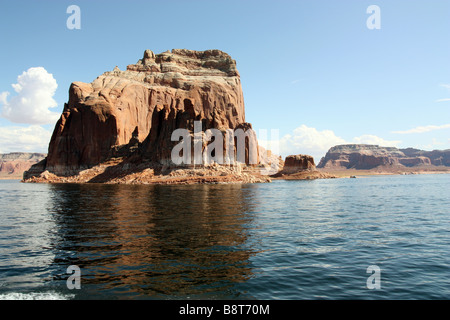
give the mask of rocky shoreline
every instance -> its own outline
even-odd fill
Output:
[[[253,183],[267,183],[273,180],[307,180],[336,178],[338,176],[317,170],[312,157],[307,155],[291,155],[281,162],[283,165],[277,173],[267,174],[268,167],[264,165],[252,166],[239,163],[232,165],[220,165],[216,163],[205,166],[197,166],[171,167],[149,162],[142,162],[134,163],[122,158],[112,159],[90,168],[79,170],[73,174],[63,175],[57,175],[44,169],[45,165],[43,162],[35,166],[36,174],[32,172],[26,173],[22,182],[33,183],[93,183],[116,184],[206,184]]]
[[[214,184],[237,183],[265,183],[271,181],[270,177],[246,171],[246,169],[239,165],[233,166],[223,166],[215,164],[214,165],[197,168],[166,168],[145,163],[138,164],[122,163],[119,161],[109,161],[85,170],[81,170],[77,174],[66,176],[58,176],[46,170],[37,176],[34,176],[22,181],[30,183],[93,183],[116,184],[198,184],[209,183]]]
[[[321,172],[333,175],[338,178],[348,178],[352,176],[360,177],[365,176],[395,175],[409,175],[432,174],[450,174],[450,168],[446,167],[437,167],[421,167],[403,168],[399,167],[395,168],[390,168],[388,167],[371,169],[367,170],[359,169],[327,169],[319,168],[318,170]]]
[[[190,168],[166,168],[145,163],[137,164],[124,163],[116,159],[85,170],[81,170],[76,174],[68,176],[59,176],[47,171],[21,181],[29,183],[93,183],[116,184],[219,184],[242,183],[268,183],[274,180],[309,180],[322,179],[353,178],[369,176],[396,175],[441,174],[450,174],[450,167],[416,167],[412,168],[396,167],[381,167],[369,170],[355,169],[330,169],[316,168],[309,163],[304,167],[297,167],[297,171],[291,167],[287,170],[280,170],[277,174],[268,175],[260,174],[261,167],[250,168],[243,165],[230,166],[212,165],[204,167]]]

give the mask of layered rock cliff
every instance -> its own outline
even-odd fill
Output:
[[[232,130],[242,129],[243,133],[250,133],[245,142],[245,164],[259,164],[261,158],[255,134],[251,131],[251,125],[245,121],[244,102],[239,73],[236,68],[236,62],[227,54],[219,50],[196,51],[181,49],[174,49],[158,54],[146,49],[142,59],[135,64],[127,66],[127,70],[122,71],[116,67],[113,71],[105,72],[91,83],[73,82],[69,90],[69,99],[55,128],[50,142],[48,156],[45,162],[26,173],[23,178],[30,179],[45,171],[52,175],[69,177],[103,163],[120,158],[134,165],[145,162],[152,163],[149,167],[162,166],[166,168],[172,166],[171,152],[178,141],[172,141],[171,136],[175,129],[186,129],[192,134],[197,124],[203,132],[209,129],[217,129],[224,134]],[[204,142],[200,148],[204,151],[207,146]]]
[[[326,155],[322,158],[317,167],[329,169],[361,169],[368,170],[380,167],[412,167],[441,166],[450,166],[450,150],[437,151],[425,151],[411,148],[405,149],[400,149],[392,147],[383,147],[376,145],[351,144],[347,145],[340,145],[330,148]]]
[[[46,156],[46,154],[38,153],[33,153],[13,152],[15,153],[0,154],[0,178],[22,178],[24,172],[30,169],[31,166],[43,160]]]
[[[422,158],[424,157],[430,159],[430,163],[435,166],[443,166],[450,167],[450,149],[444,150],[440,150],[426,151],[412,148],[409,148],[405,149],[400,149],[407,157],[414,158]]]

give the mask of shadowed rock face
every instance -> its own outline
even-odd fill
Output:
[[[450,166],[450,150],[437,151],[425,151],[411,148],[405,149],[399,149],[391,147],[381,147],[377,145],[370,145],[354,144],[352,145],[339,145],[331,148],[318,164],[318,168],[339,169],[339,168],[352,169],[372,169],[381,166],[403,166],[408,167],[437,165],[438,166]]]
[[[94,166],[107,159],[125,145],[136,144],[146,159],[162,163],[170,162],[172,147],[177,143],[170,140],[173,130],[180,128],[193,130],[194,121],[201,121],[203,130],[214,128],[224,131],[228,129],[251,128],[251,125],[245,122],[244,102],[239,73],[236,68],[236,62],[227,54],[218,50],[197,51],[181,49],[176,49],[155,55],[151,50],[146,50],[143,57],[136,64],[127,66],[127,70],[122,71],[117,68],[100,76],[91,83],[73,82],[69,90],[69,101],[65,104],[63,112],[55,127],[51,140],[45,169],[56,174],[68,174],[73,171]]]

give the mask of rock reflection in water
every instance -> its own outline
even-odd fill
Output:
[[[253,275],[249,258],[254,254],[249,237],[249,229],[255,228],[251,211],[252,193],[242,185],[151,186],[147,185],[58,185],[52,187],[52,205],[50,209],[57,226],[57,239],[53,245],[56,257],[54,263],[64,268],[72,264],[82,267],[82,287],[100,294],[109,290],[124,293],[131,297],[156,298],[167,296],[190,297],[210,295],[220,298],[226,291],[226,298],[240,293],[233,288],[237,283],[244,282]]]

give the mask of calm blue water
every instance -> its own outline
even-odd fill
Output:
[[[167,186],[24,184],[14,181],[0,181],[0,299],[14,298],[73,299],[440,299],[450,299],[450,175],[436,175],[389,176],[308,181],[278,181],[268,184]],[[81,289],[68,290],[66,283],[69,276],[66,269],[71,265],[79,266],[81,271]],[[381,289],[367,289],[367,267],[375,265],[381,269],[379,280]]]

